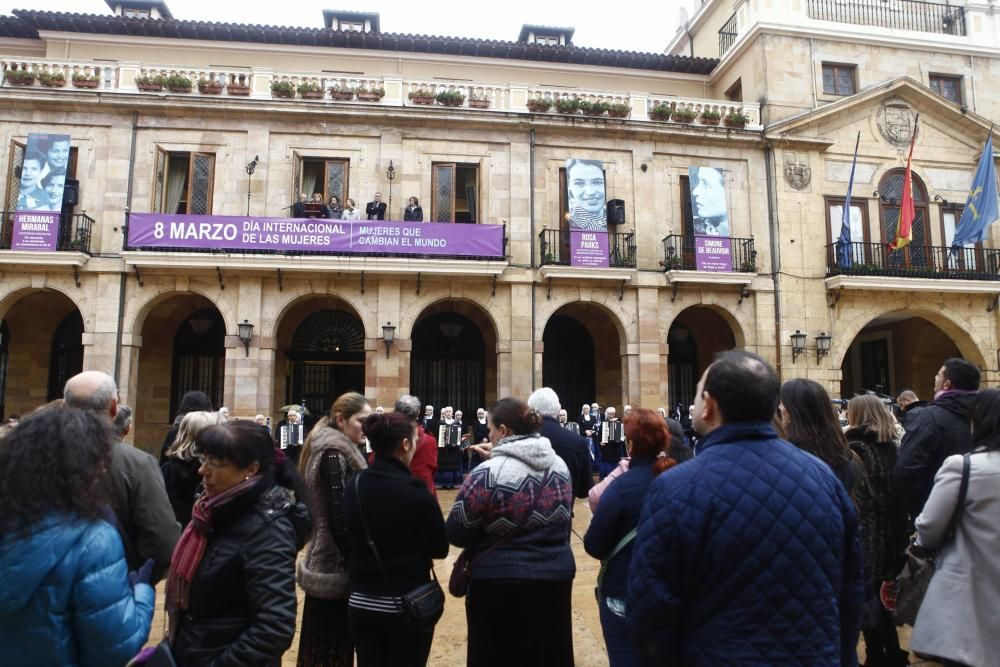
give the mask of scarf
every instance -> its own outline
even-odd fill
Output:
[[[570,228],[573,230],[596,231],[607,231],[607,225],[606,218],[604,213],[592,213],[581,207],[574,207],[571,212],[571,219]]]
[[[206,549],[208,540],[208,534],[212,528],[212,514],[215,509],[226,504],[257,485],[262,477],[254,476],[215,496],[202,495],[193,506],[191,520],[185,528],[172,554],[171,564],[167,579],[165,604],[169,619],[168,637],[172,643],[175,639],[180,617],[178,611],[187,609],[190,599],[190,587]]]
[[[950,389],[937,392],[934,396],[935,401],[941,398],[966,395],[977,394],[978,390],[969,390]]]

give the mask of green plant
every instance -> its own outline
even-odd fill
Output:
[[[696,114],[693,110],[687,109],[675,109],[671,114],[671,119],[677,122],[686,123],[692,122],[695,118]]]
[[[77,72],[72,75],[72,82],[91,81],[97,81],[99,77],[95,74],[86,74],[81,72]],[[57,78],[64,80],[65,76],[61,73],[56,73]]]
[[[182,75],[173,74],[167,77],[164,81],[165,86],[172,91],[189,90],[191,89],[193,84],[191,79]]]
[[[39,82],[44,86],[54,87],[63,86],[66,81],[65,73],[57,71],[57,72],[40,72],[37,77]],[[78,75],[74,74],[73,79],[75,82]]]
[[[363,85],[357,88],[356,92],[359,96],[362,95],[369,95],[376,96],[381,99],[385,94],[385,90],[382,86],[369,88]]]
[[[331,93],[348,94],[352,94],[356,91],[346,84],[337,84],[330,87],[329,89]]]
[[[317,93],[323,90],[319,83],[312,81],[304,81],[297,86],[297,90],[301,96],[309,93]]]
[[[135,78],[135,83],[140,86],[156,86],[163,87],[166,82],[166,77],[159,75],[141,75]]]
[[[575,114],[580,108],[580,99],[563,97],[557,100],[555,104],[556,109],[559,113],[570,114]]]
[[[681,258],[676,256],[670,256],[660,262],[662,267],[663,265],[664,271],[678,270],[682,269],[683,263]]]
[[[628,117],[631,111],[631,106],[626,103],[614,103],[609,105],[608,106],[608,114],[613,117],[622,118]]]
[[[292,98],[295,94],[295,88],[291,82],[280,80],[278,81],[272,81],[271,86],[272,94],[277,97]]]
[[[408,95],[409,99],[416,98],[435,98],[434,92],[429,89],[425,87],[421,87],[417,89],[412,91]]]
[[[19,85],[30,85],[34,83],[36,77],[34,73],[30,71],[21,69],[15,70],[9,69],[4,71],[4,79],[12,84]]]
[[[578,107],[581,112],[587,115],[598,116],[604,114],[609,110],[610,106],[608,103],[602,102],[592,102],[583,100],[578,102]]]
[[[534,98],[527,100],[526,105],[530,112],[546,112],[550,110],[552,106],[552,102],[550,100],[541,98],[537,99]]]
[[[732,111],[725,115],[724,119],[726,126],[743,127],[750,122],[750,116],[741,109],[738,110]]]
[[[753,261],[747,260],[742,263],[740,269],[741,272],[750,273],[757,273],[757,267]]]
[[[668,104],[656,103],[649,111],[650,116],[657,120],[664,121],[669,120],[674,110]]]
[[[221,91],[223,86],[222,82],[209,79],[205,78],[198,79],[197,86],[200,91],[211,90],[217,90]]]
[[[454,106],[458,106],[464,103],[466,98],[463,94],[458,91],[443,91],[438,93],[435,98],[437,102],[443,105]]]
[[[707,109],[701,112],[701,118],[704,120],[713,120],[718,121],[721,117],[721,113],[716,110]]]

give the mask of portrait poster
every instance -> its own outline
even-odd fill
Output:
[[[731,237],[725,183],[725,172],[721,169],[713,167],[689,167],[689,181],[691,193],[691,206],[695,236],[706,236]]]
[[[63,196],[70,154],[70,136],[58,134],[36,134],[28,136],[19,176],[20,185],[13,225],[12,250],[56,251],[58,243],[60,218],[63,202]]]
[[[566,161],[566,194],[570,249],[570,262],[572,266],[609,267],[607,211],[604,167],[602,161],[571,158]]]

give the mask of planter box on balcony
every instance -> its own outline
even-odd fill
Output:
[[[384,95],[377,93],[365,92],[367,93],[358,93],[356,98],[360,101],[364,101],[377,102],[381,100]],[[431,98],[432,101],[426,103],[429,104],[433,102],[433,98]]]
[[[30,86],[34,84],[35,80],[35,76],[28,76],[30,77],[7,78],[5,79],[8,85],[17,86]]]
[[[136,83],[137,87],[140,91],[153,92],[158,92],[163,90],[163,85],[158,83]]]
[[[415,104],[424,105],[433,105],[436,99],[432,96],[428,97],[421,97],[415,96],[410,98],[410,101]]]
[[[66,81],[65,79],[45,79],[39,78],[39,82],[41,86],[52,88],[56,88],[65,87]]]
[[[739,129],[744,129],[748,123],[744,120],[732,120],[728,118],[724,120],[724,124],[728,127]]]
[[[216,83],[206,84],[205,85],[199,84],[198,87],[199,92],[203,94],[213,95],[217,95],[221,94],[223,88],[222,84]]]
[[[675,112],[674,112],[670,117],[674,122],[684,124],[692,124],[697,116]]]
[[[587,116],[593,117],[597,117],[605,115],[605,110],[601,109],[594,109],[592,110],[583,110],[582,113]]]
[[[179,93],[183,94],[192,92],[192,86],[169,86],[168,88],[170,92],[175,93]]]
[[[87,89],[95,89],[98,87],[99,81],[95,79],[74,79],[72,83],[74,87],[78,88]]]
[[[330,93],[333,100],[342,101],[349,101],[354,99],[354,93],[350,91],[346,92],[342,92],[331,89]]]
[[[249,86],[241,86],[230,84],[227,88],[227,92],[229,95],[244,96],[249,96],[251,90]]]
[[[701,116],[700,119],[702,125],[707,125],[716,126],[720,125],[721,118],[717,117],[709,117]]]
[[[476,108],[485,109],[490,107],[490,101],[487,99],[470,99],[468,103],[470,108]]]
[[[302,99],[321,99],[325,97],[325,91],[321,90],[306,90],[301,92]]]
[[[627,118],[631,111],[620,111],[608,110],[608,116],[614,118]]]
[[[529,111],[536,113],[541,113],[548,112],[551,108],[552,104],[549,100],[535,99],[529,99],[526,104]]]
[[[451,100],[441,101],[440,104],[444,106],[451,107],[459,107],[464,104],[464,100],[459,100]]]

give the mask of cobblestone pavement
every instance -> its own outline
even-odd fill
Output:
[[[591,513],[586,501],[577,500],[574,510],[573,531],[571,541],[577,565],[577,572],[573,589],[573,620],[576,667],[607,667],[608,662],[600,627],[596,602],[593,592],[599,567],[598,562],[588,556],[583,549],[582,538],[591,519]],[[446,594],[445,614],[437,625],[428,667],[457,667],[465,664],[466,636],[466,623],[464,613],[464,601]],[[166,617],[163,611],[164,592],[162,583],[157,589],[157,609],[149,642],[156,643],[161,639],[166,627]],[[447,582],[454,562],[461,551],[453,546],[446,560],[435,561],[435,571],[440,581]],[[283,658],[282,667],[294,667],[297,662],[298,634]],[[452,490],[438,490],[439,502],[446,516],[457,493]],[[911,664],[933,667],[938,663],[919,660],[911,656]],[[900,630],[901,642],[905,648],[909,635],[909,627]],[[299,589],[299,623],[301,619],[303,593]],[[859,655],[864,659],[863,641],[859,646]]]

